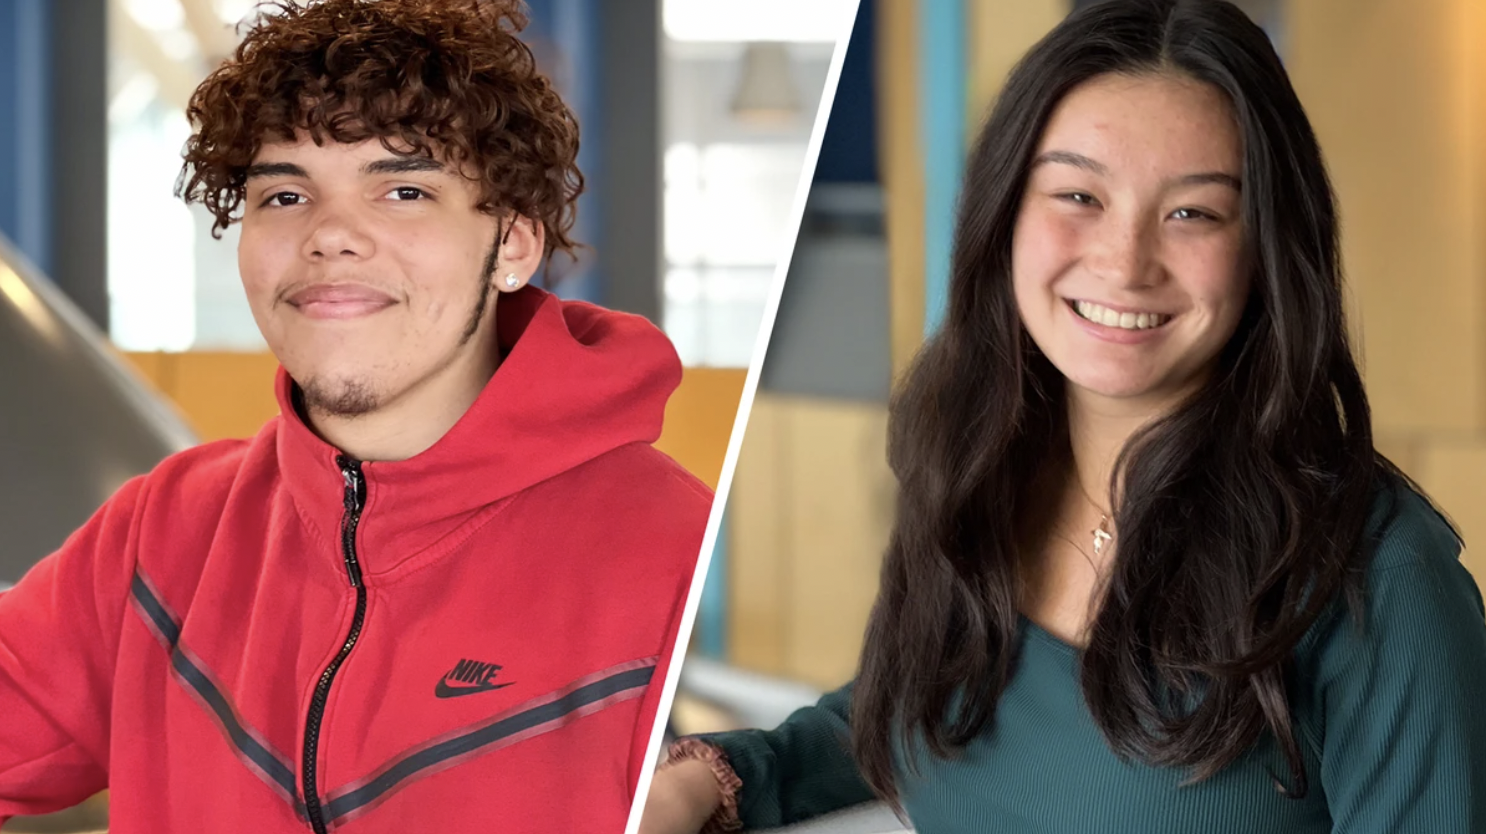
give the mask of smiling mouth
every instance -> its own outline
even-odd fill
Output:
[[[1121,312],[1088,301],[1068,301],[1069,305],[1081,318],[1100,325],[1127,330],[1146,330],[1160,327],[1173,319],[1172,315],[1150,312]]]
[[[392,306],[395,302],[390,296],[372,288],[356,284],[318,284],[295,291],[284,300],[286,304],[312,319],[344,319],[357,318],[375,313]]]

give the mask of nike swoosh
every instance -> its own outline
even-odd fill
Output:
[[[435,688],[435,697],[440,698],[451,698],[476,693],[490,691],[512,685],[511,683],[450,687],[445,679],[440,679]]]

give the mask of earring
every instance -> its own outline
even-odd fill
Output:
[[[520,279],[513,273],[509,273],[504,280],[506,286],[511,289],[516,289],[520,284]]]

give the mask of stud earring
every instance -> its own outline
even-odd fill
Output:
[[[520,279],[513,273],[509,273],[504,280],[506,286],[511,289],[517,288],[520,284]]]

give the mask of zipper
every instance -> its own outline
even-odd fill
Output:
[[[360,637],[366,608],[366,595],[355,545],[355,538],[366,496],[366,488],[359,461],[344,455],[336,457],[344,482],[344,513],[341,526],[341,552],[350,586],[356,590],[356,604],[352,622],[342,647],[320,676],[308,711],[302,759],[302,787],[308,821],[316,834],[327,834],[327,825],[318,793],[316,773],[320,732],[328,695],[335,676]]]

